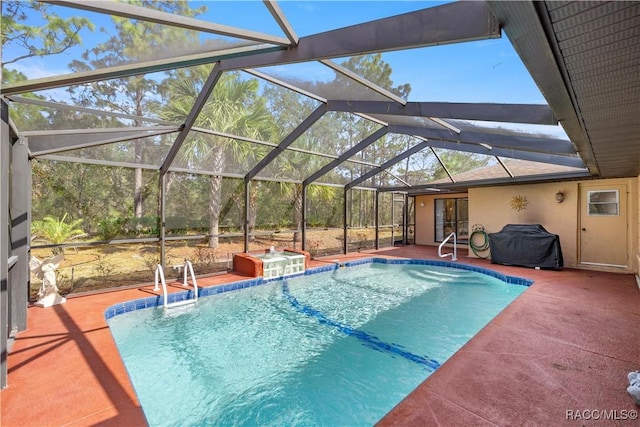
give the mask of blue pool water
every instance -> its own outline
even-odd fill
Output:
[[[416,265],[393,265],[370,263],[219,294],[199,300],[196,306],[165,310],[158,308],[135,311],[109,318],[109,324],[149,424],[153,426],[218,425],[372,425],[390,410],[526,288],[472,271],[447,267]]]

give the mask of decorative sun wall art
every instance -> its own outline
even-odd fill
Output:
[[[529,202],[528,201],[526,197],[521,195],[515,195],[511,200],[510,204],[512,209],[518,211],[525,210]]]

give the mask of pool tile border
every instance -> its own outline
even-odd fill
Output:
[[[328,265],[310,268],[301,273],[266,280],[261,277],[214,286],[199,289],[198,298],[256,286],[286,279],[333,271],[340,268],[357,266],[375,263],[397,265],[424,265],[456,268],[488,275],[508,283],[527,287],[533,284],[533,280],[514,276],[505,275],[489,269],[466,264],[435,260],[419,259],[393,259],[377,257],[371,257],[348,261],[335,261]],[[162,306],[164,301],[162,295],[155,296],[118,303],[107,308],[104,313],[105,319],[108,320],[118,315],[133,311]],[[193,289],[179,292],[168,294],[168,304],[193,298]]]

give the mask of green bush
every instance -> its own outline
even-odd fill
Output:
[[[83,220],[81,219],[76,219],[69,223],[65,222],[67,214],[64,214],[61,220],[50,216],[45,217],[42,221],[33,221],[32,226],[32,235],[34,239],[41,239],[51,244],[63,244],[85,235],[84,231],[80,227]],[[58,253],[63,252],[62,248],[53,248],[51,252]]]
[[[109,241],[119,236],[122,236],[123,232],[124,224],[128,221],[124,218],[116,217],[109,217],[99,221],[98,226],[98,235],[101,240]]]

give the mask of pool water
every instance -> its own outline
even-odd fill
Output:
[[[165,310],[159,308],[136,311],[112,317],[109,324],[149,424],[153,426],[216,425],[372,425],[404,398],[526,288],[469,270],[420,265],[391,265],[374,263],[290,279],[200,299],[196,306]]]

